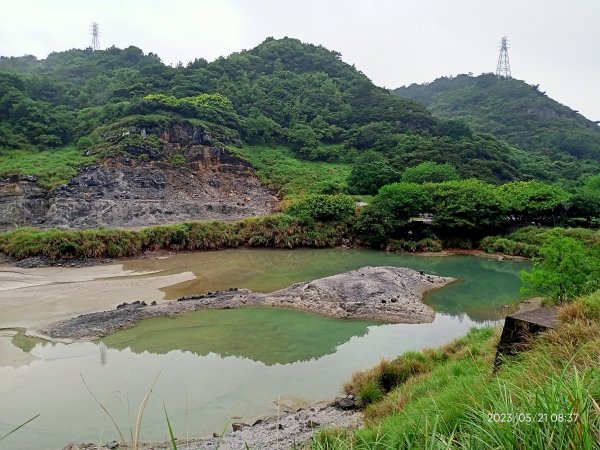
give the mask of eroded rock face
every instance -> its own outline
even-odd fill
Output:
[[[0,183],[0,230],[8,229],[19,225],[24,225],[37,223],[40,218],[44,216],[49,207],[50,196],[48,191],[38,186],[36,178],[27,176],[14,176],[5,181]]]
[[[19,226],[86,228],[101,226],[116,227],[136,227],[203,219],[231,220],[271,213],[278,201],[268,190],[261,186],[251,167],[244,161],[220,147],[212,147],[204,144],[212,142],[209,134],[194,127],[180,127],[172,126],[164,131],[163,160],[176,154],[185,160],[178,166],[150,159],[145,161],[135,157],[137,149],[132,149],[129,156],[88,166],[67,184],[51,192],[41,188],[33,177],[15,177],[0,183],[0,232]]]
[[[228,220],[266,214],[272,211],[277,201],[259,182],[248,167],[244,167],[247,172],[233,171],[218,160],[212,159],[209,166],[206,160],[200,160],[195,170],[188,168],[174,168],[161,162],[114,162],[110,164],[91,166],[64,186],[58,189],[49,203],[49,207],[40,225],[47,227],[71,227],[82,228],[100,226],[138,227],[191,220],[215,219]]]

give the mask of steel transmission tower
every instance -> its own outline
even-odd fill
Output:
[[[511,73],[508,52],[508,48],[507,39],[505,35],[501,42],[500,53],[498,59],[496,74],[498,78],[504,77],[507,78],[511,78]]]
[[[99,26],[97,22],[93,22],[91,27],[92,43],[91,47],[93,51],[99,50],[100,48],[99,35]]]

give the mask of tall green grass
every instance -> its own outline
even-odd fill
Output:
[[[94,162],[97,157],[89,156],[85,156],[82,151],[72,146],[59,149],[39,151],[31,150],[18,150],[0,149],[0,178],[12,175],[31,175],[37,177],[42,186],[51,189],[65,183],[72,178],[77,175],[79,167]]]
[[[534,339],[531,350],[518,356],[505,359],[498,372],[492,372],[498,333],[491,329],[473,330],[467,336],[439,349],[406,354],[393,361],[385,361],[369,371],[357,373],[344,389],[363,399],[366,391],[374,400],[365,407],[366,427],[358,431],[328,430],[318,434],[312,446],[315,450],[436,449],[600,449],[600,291],[563,308],[562,322],[557,328]],[[386,379],[395,381],[392,385],[384,383]],[[377,395],[372,394],[374,387],[379,390]]]
[[[276,190],[281,197],[292,195],[315,194],[332,194],[346,191],[348,178],[351,170],[351,164],[308,161],[299,160],[292,154],[291,150],[285,147],[253,146],[246,146],[242,148],[229,148],[227,149],[251,163],[256,170],[258,176],[262,183]]]

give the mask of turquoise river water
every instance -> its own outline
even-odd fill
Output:
[[[354,249],[301,249],[290,251],[268,250],[236,250],[176,255],[167,258],[131,261],[124,264],[124,269],[135,271],[131,276],[146,276],[141,272],[158,271],[162,274],[194,272],[196,279],[163,288],[166,299],[232,287],[268,292],[299,282],[318,278],[365,266],[404,266],[434,274],[455,277],[458,281],[442,289],[428,293],[424,300],[438,312],[432,324],[386,324],[370,321],[343,321],[292,310],[263,308],[195,312],[178,317],[148,320],[131,329],[118,332],[97,342],[54,344],[27,338],[20,332],[12,337],[13,344],[30,353],[32,362],[16,367],[0,364],[0,436],[18,424],[18,420],[41,413],[38,419],[0,443],[2,449],[62,448],[68,442],[104,442],[119,438],[113,425],[87,391],[81,376],[115,418],[127,439],[135,423],[140,402],[156,378],[157,382],[144,413],[141,435],[144,440],[164,440],[168,436],[163,408],[164,401],[176,433],[183,442],[187,436],[201,436],[221,431],[233,421],[277,413],[277,406],[296,406],[332,398],[341,392],[341,386],[356,370],[368,368],[384,357],[393,357],[405,351],[441,345],[464,334],[473,326],[493,325],[519,302],[520,272],[528,267],[526,263],[465,256],[415,256]]]

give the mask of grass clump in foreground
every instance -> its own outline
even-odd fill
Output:
[[[51,189],[63,184],[77,175],[79,167],[94,162],[97,157],[89,156],[85,156],[82,151],[72,146],[59,149],[42,151],[28,150],[14,150],[0,149],[0,178],[12,175],[31,175],[37,177],[41,186]]]
[[[310,161],[296,159],[291,150],[285,147],[253,146],[246,146],[242,148],[229,148],[227,149],[251,163],[256,170],[257,175],[263,184],[278,191],[278,196],[285,197],[291,195],[314,194],[331,194],[345,192],[347,188],[347,181],[352,167],[348,164]]]
[[[21,228],[0,234],[0,251],[8,256],[20,259],[35,256],[43,256],[51,258],[114,258],[134,256],[148,250],[165,250],[184,251],[213,250],[243,246],[278,248],[315,247],[330,247],[341,244],[342,240],[348,236],[348,225],[343,223],[304,222],[302,219],[283,214],[252,218],[229,223],[214,221],[190,222],[174,225],[155,226],[140,230],[108,229],[100,229],[77,230]]]
[[[356,373],[345,386],[346,392],[356,394],[365,407],[366,427],[358,431],[326,430],[317,435],[313,443],[314,449],[468,449],[600,449],[600,290],[563,307],[560,326],[531,340],[531,350],[505,360],[497,373],[491,372],[499,333],[493,329],[474,329],[466,336],[437,350],[407,353],[391,361],[383,361],[376,367],[368,371]]]

